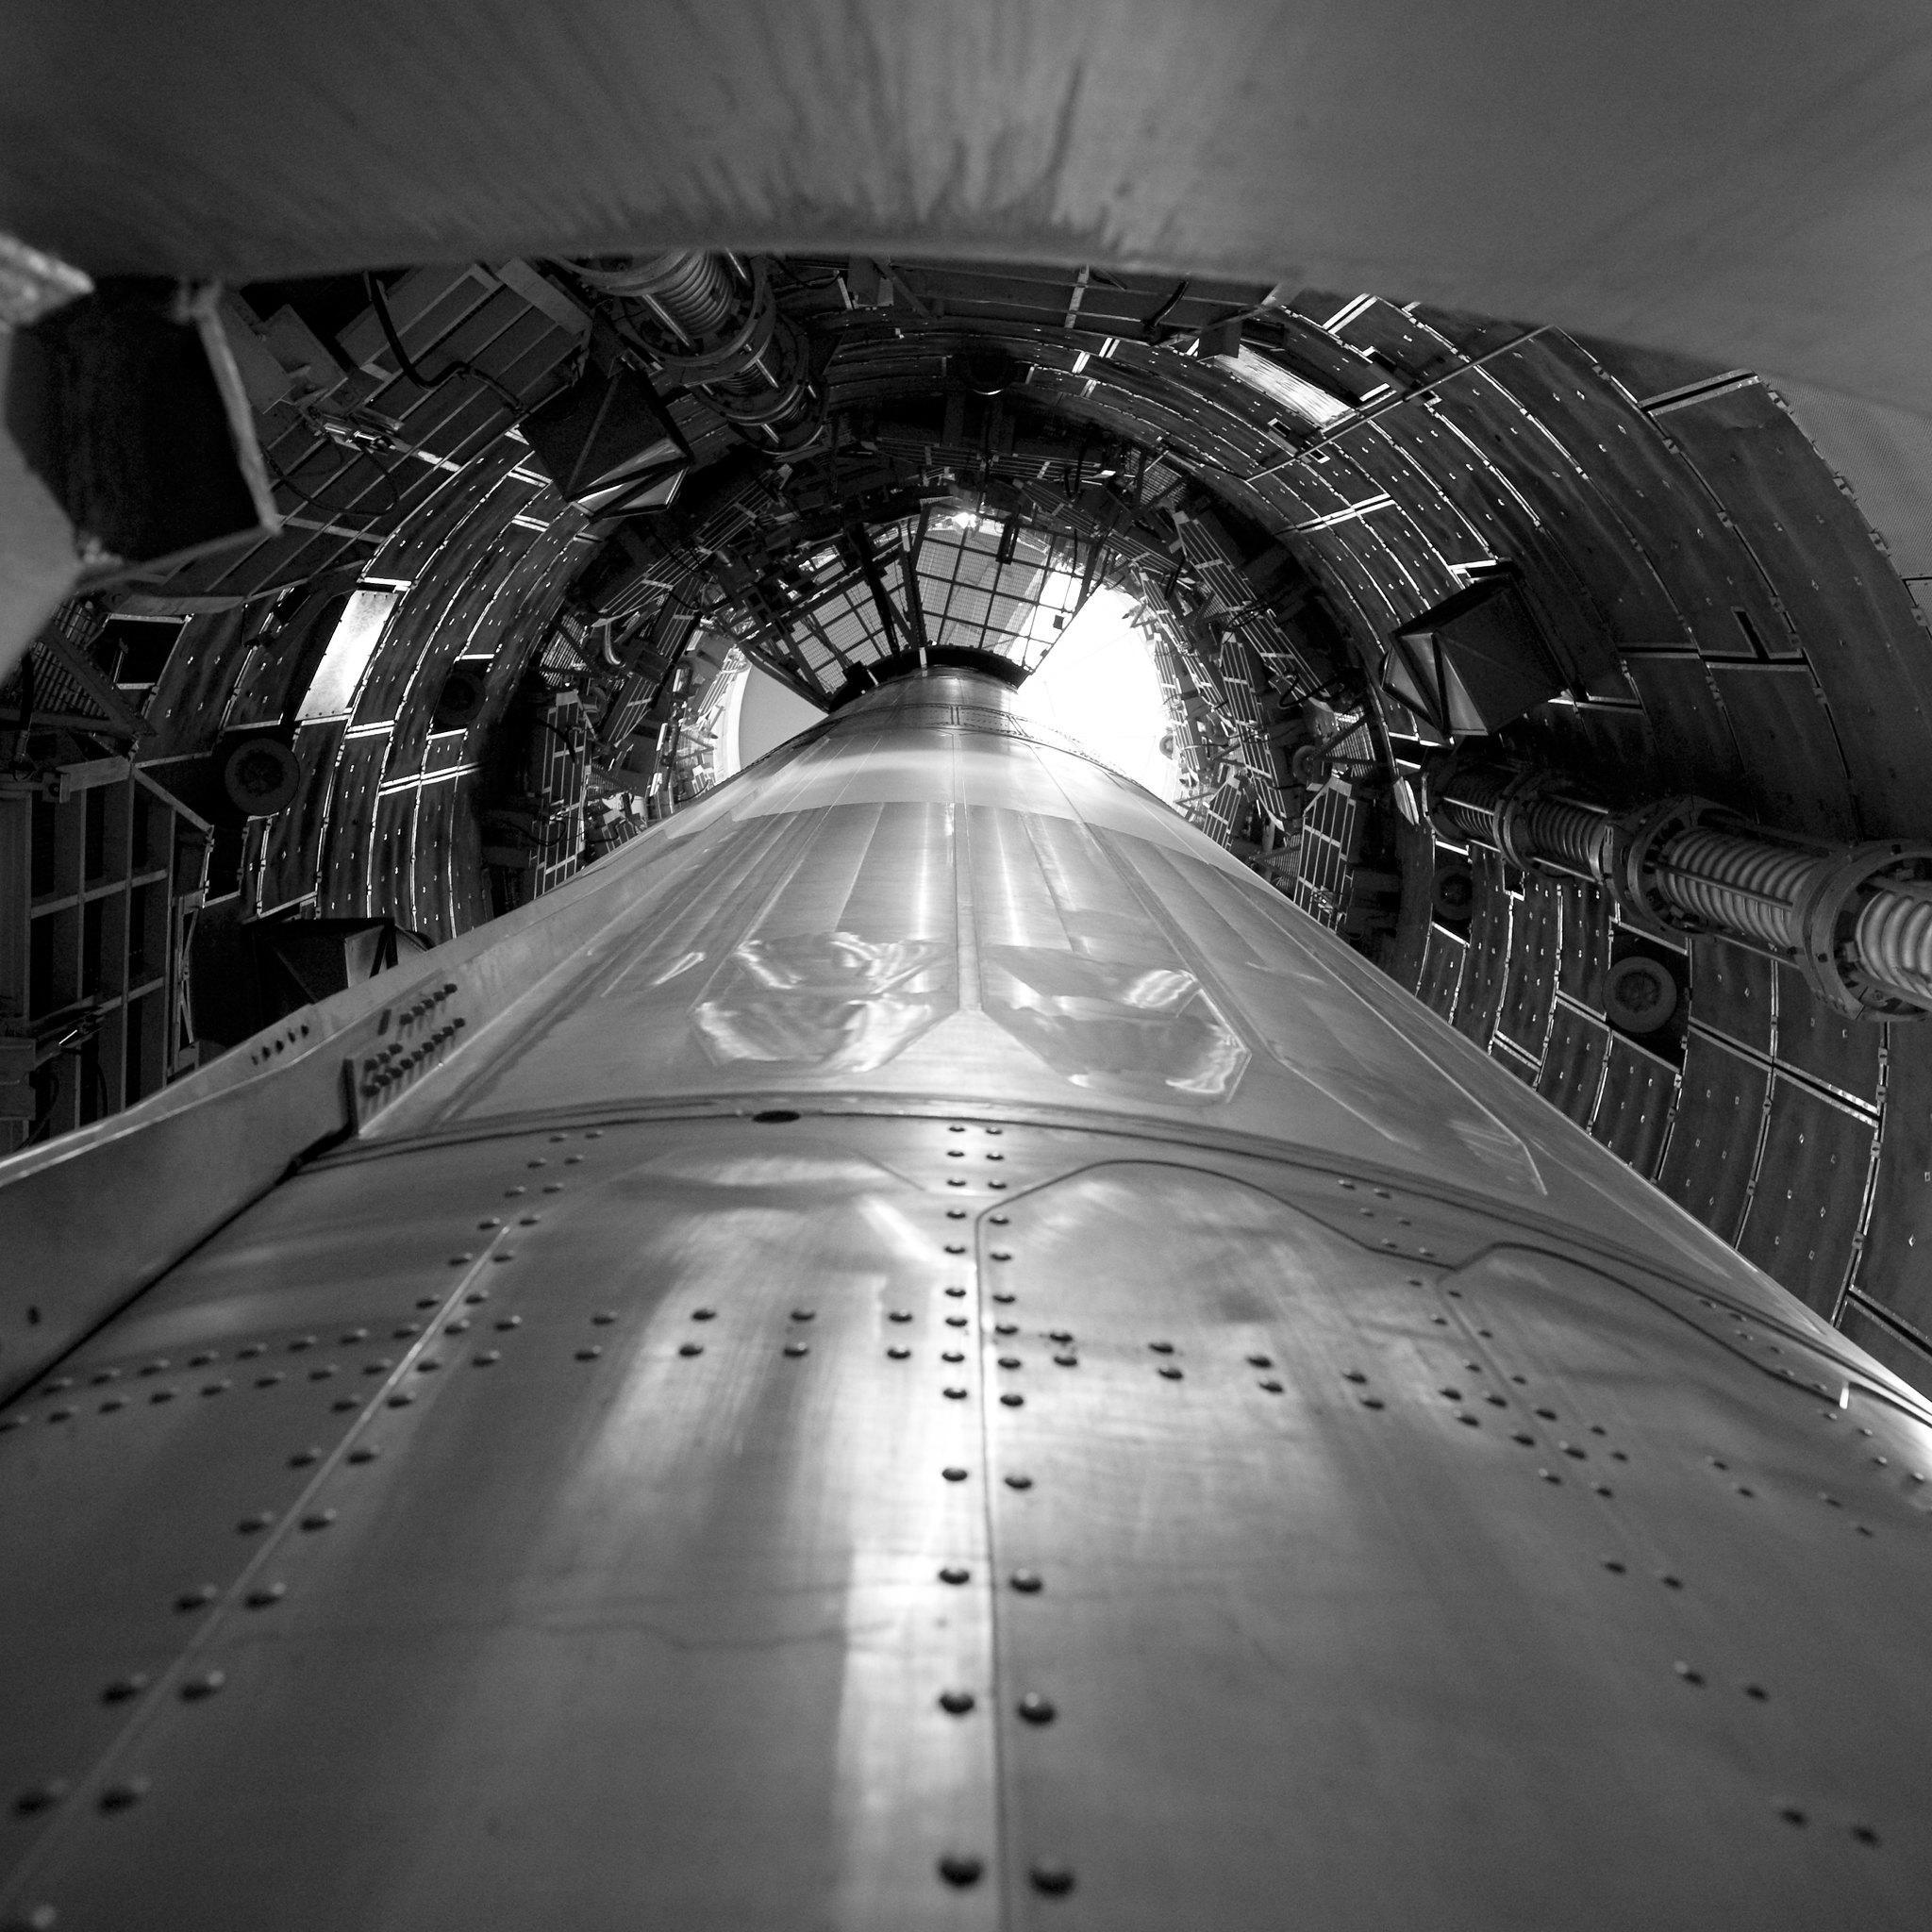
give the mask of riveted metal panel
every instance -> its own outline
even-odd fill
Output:
[[[1574,488],[1574,476],[1552,443],[1532,428],[1503,391],[1479,370],[1434,392],[1426,407],[1406,411],[1398,434],[1434,482],[1495,548],[1491,554],[1515,559],[1524,567],[1524,596],[1565,668],[1585,679],[1611,663],[1613,630],[1592,591],[1567,556],[1568,529],[1553,516],[1556,492]]]
[[[1591,1133],[1647,1180],[1655,1177],[1671,1128],[1678,1077],[1670,1066],[1614,1034],[1609,1043],[1606,1076],[1595,1113],[1590,1123]]]
[[[1558,979],[1559,989],[1571,998],[1596,1010],[1602,1010],[1604,975],[1610,952],[1610,930],[1607,903],[1599,888],[1578,881],[1561,880],[1552,882],[1561,903],[1562,942]]]
[[[372,835],[368,910],[373,914],[392,917],[405,926],[416,926],[414,897],[414,858],[419,791],[413,785],[382,795],[377,802]]]
[[[1447,1021],[1453,1018],[1460,991],[1468,955],[1468,944],[1464,940],[1432,922],[1428,927],[1422,977],[1417,995],[1434,1011]]]
[[[1402,881],[1394,950],[1385,965],[1391,977],[1411,990],[1417,989],[1424,981],[1430,927],[1437,845],[1429,825],[1411,826],[1402,820],[1397,826],[1396,848]]]
[[[1875,1107],[1878,1101],[1885,1031],[1880,1025],[1858,1021],[1823,1008],[1800,974],[1787,967],[1777,968],[1777,1058],[1853,1098]],[[1894,1058],[1912,1052],[1920,1035],[1910,1024],[1893,1028]]]
[[[158,1213],[158,1182],[202,1204],[155,1265],[103,1245],[55,1364],[0,1414],[0,1771],[14,1796],[1,1920],[135,1928],[793,1925],[892,1932],[1086,1921],[1120,1932],[1279,1926],[1288,1909],[1350,1931],[1567,1924],[1907,1924],[1932,1880],[1916,1799],[1932,1776],[1932,1656],[1919,1641],[1932,1572],[1932,1407],[1570,1128],[1398,988],[1142,793],[1018,733],[899,722],[864,699],[839,722],[399,983],[353,988],[114,1121],[0,1169],[8,1253],[110,1191]],[[359,1114],[332,1151],[234,1175],[242,1129],[308,1106],[312,1151],[350,1059]],[[16,1282],[0,1274],[7,1345],[20,1335]]]
[[[321,872],[323,916],[362,916],[372,907],[370,859],[380,786],[388,760],[389,743],[387,733],[347,740],[336,767],[337,780],[329,807],[329,846],[335,861]]]
[[[1749,747],[1749,794],[1751,813],[1765,823],[1793,832],[1838,840],[1857,839],[1862,830],[1855,791],[1830,716],[1821,699],[1807,665],[1723,664],[1710,667],[1739,744]]]
[[[1932,1384],[1932,1339],[1890,1318],[1888,1309],[1869,1303],[1855,1293],[1847,1298],[1837,1322],[1846,1336],[1893,1372],[1921,1389]]]
[[[1590,1281],[1526,1254],[1422,1276],[1349,1255],[1261,1194],[1195,1174],[1142,1166],[1092,1170],[1022,1199],[997,1239],[1020,1335],[1005,1384],[1024,1405],[992,1419],[993,1462],[1027,1487],[993,1486],[1004,1799],[1017,1892],[1060,1886],[1094,1924],[1138,1931],[1191,1921],[1219,1927],[1278,1926],[1285,1904],[1328,1925],[1384,1925],[1406,1890],[1433,1896],[1438,1924],[1535,1923],[1537,1899],[1572,1882],[1534,1837],[1502,1845],[1492,1821],[1565,1765],[1639,1789],[1644,1774],[1618,1753],[1575,1753],[1550,1724],[1549,1704],[1605,1703],[1589,1734],[1626,1738],[1652,1721],[1734,1736],[1728,1705],[1698,1693],[1723,1684],[1740,1704],[1782,1698],[1788,1671],[1816,1694],[1815,1661],[1774,1598],[1749,1615],[1733,1601],[1742,1553],[1772,1548],[1752,1510],[1814,1511],[1844,1561],[1874,1555],[1817,1492],[1856,1479],[1852,1451],[1821,1424],[1803,1476],[1778,1485],[1716,1420],[1654,1407],[1626,1380],[1640,1335],[1676,1325],[1661,1309],[1606,1308]],[[1725,1915],[1724,1880],[1706,1892],[1683,1849],[1752,1829],[1721,1824],[1704,1787],[1697,1815],[1644,1840],[1675,1872],[1661,1909]],[[1625,1552],[1619,1512],[1650,1494],[1661,1429],[1673,1432],[1672,1466],[1694,1469],[1662,1542]],[[1492,1574],[1452,1612],[1457,1643],[1435,1649],[1440,1588],[1406,1584],[1387,1566],[1394,1549],[1425,1565],[1475,1557]],[[1474,1725],[1487,1775],[1480,1805],[1428,1790],[1412,1766],[1439,1761],[1436,1726],[1450,1724],[1465,1757]],[[1592,1918],[1617,1924],[1650,1883],[1610,1853],[1591,1859]],[[1594,1348],[1558,1369],[1552,1353],[1564,1309],[1585,1306],[1605,1322]],[[1227,1674],[1210,1632],[1232,1629],[1270,1664],[1263,1679]],[[1593,1631],[1542,1684],[1541,1619]],[[1380,1480],[1412,1440],[1430,1443],[1425,1469],[1399,1501]],[[1769,1393],[1784,1393],[1774,1367],[1733,1341],[1731,1359]],[[1411,1708],[1396,1736],[1362,1722],[1386,1695]],[[1390,1836],[1368,1823],[1399,1789],[1406,1829]],[[1493,1581],[1522,1571],[1540,1609],[1522,1620],[1523,1593]],[[1053,1329],[1072,1336],[1065,1368],[1041,1358]],[[1626,1800],[1607,1800],[1606,1835],[1627,1828]],[[1848,1655],[1865,1655],[1857,1610],[1847,1607]],[[1179,1299],[1174,1283],[1214,1281],[1213,1297]],[[1314,1282],[1347,1282],[1346,1297],[1311,1299]],[[1522,1659],[1497,1686],[1482,1660]],[[1613,1678],[1636,1703],[1620,1717],[1609,1702]],[[1240,1527],[1261,1520],[1280,1531],[1280,1545]],[[1727,1606],[1723,1617],[1695,1608],[1707,1591]],[[1507,1495],[1507,1529],[1486,1508]]]
[[[1627,773],[1624,783],[1633,786],[1641,779],[1647,790],[1694,790],[1730,804],[1742,798],[1746,769],[1728,716],[1710,683],[1710,666],[1693,655],[1626,652],[1624,662],[1644,708],[1650,748],[1647,771]]]
[[[73,1790],[30,1817],[37,1890],[79,1924],[124,1924],[129,1898],[168,1901],[147,1919],[210,1926],[532,1924],[990,1925],[993,1888],[954,1889],[936,1871],[948,1853],[996,1862],[991,1729],[939,1708],[948,1688],[993,1701],[979,1360],[942,1360],[974,1264],[957,1257],[945,1122],[871,1129],[869,1152],[763,1125],[734,1154],[712,1127],[533,1133],[314,1174],[212,1245],[26,1403],[0,1452],[8,1546],[37,1554],[0,1581],[9,1716],[0,1745],[8,1797],[58,1777]],[[760,1227],[753,1253],[708,1238],[721,1211]],[[975,1196],[986,1204],[984,1151],[1003,1144],[974,1123]],[[975,1590],[941,1580],[946,1563],[968,1565]]]
[[[1548,1042],[1537,1086],[1539,1091],[1579,1125],[1588,1126],[1594,1113],[1611,1037],[1607,1024],[1560,1001],[1555,1006]]]
[[[1486,1048],[1493,1032],[1507,974],[1515,903],[1506,890],[1502,858],[1491,847],[1473,846],[1469,855],[1474,883],[1466,961],[1453,1022],[1458,1031]]]
[[[412,927],[438,943],[453,935],[448,917],[454,874],[454,837],[463,803],[454,779],[425,784],[418,790],[411,857],[410,922]]]
[[[1824,690],[1869,826],[1889,835],[1922,837],[1932,831],[1932,798],[1924,782],[1923,747],[1932,727],[1932,670],[1927,667],[1924,636],[1907,591],[1857,508],[1821,461],[1800,428],[1761,383],[1750,381],[1663,415],[1659,425],[1723,500],[1744,540],[1752,544],[1782,600]]]
[[[1858,1228],[1875,1126],[1785,1076],[1773,1080],[1761,1167],[1738,1242],[1741,1252],[1820,1313],[1830,1317],[1851,1268],[1853,1240]]]
[[[1646,487],[1658,494],[1658,521],[1668,525],[1683,515],[1683,500],[1696,486],[1681,475],[1674,492],[1658,475],[1671,460],[1644,422],[1557,333],[1545,331],[1486,361],[1485,372],[1522,413],[1524,438],[1539,437],[1552,464],[1546,489],[1564,499],[1558,516],[1568,557],[1585,576],[1616,641],[1657,643],[1688,638],[1693,618],[1682,605],[1677,558],[1661,546],[1644,544],[1633,525],[1633,510],[1641,510]]]
[[[1496,1030],[1534,1062],[1540,1061],[1556,988],[1560,941],[1558,896],[1546,880],[1526,877],[1525,890],[1516,908],[1507,978]]]
[[[1357,297],[1346,303],[1345,319],[1338,322],[1330,332],[1345,343],[1373,353],[1378,359],[1416,384],[1438,380],[1458,368],[1463,360],[1453,343],[1402,309],[1378,297]],[[1304,291],[1295,300],[1302,313],[1315,315],[1331,298],[1311,299],[1310,291]],[[1343,305],[1338,301],[1328,314],[1341,312]]]
[[[1853,1283],[1863,1294],[1890,1308],[1922,1332],[1932,1333],[1932,1039],[1919,1026],[1892,1025],[1883,1029],[1890,1037],[1887,1086],[1871,1214]]]
[[[1754,556],[1726,525],[1719,505],[1698,476],[1668,444],[1650,417],[1603,378],[1591,353],[1561,332],[1546,331],[1492,363],[1497,375],[1562,441],[1609,508],[1640,563],[1624,571],[1656,586],[1638,609],[1656,612],[1652,631],[1624,630],[1632,641],[1665,642],[1682,635],[1707,656],[1753,658],[1752,632],[1773,656],[1796,656],[1797,641]],[[1738,620],[1742,609],[1751,630]]]
[[[329,822],[329,809],[346,720],[333,719],[299,725],[293,743],[302,776],[295,799],[268,824],[259,864],[259,902],[265,908],[279,906],[315,890],[323,870],[320,858]]]
[[[191,616],[182,628],[142,714],[155,734],[142,746],[147,758],[156,759],[198,752],[210,742],[219,727],[234,686],[242,675],[275,607],[259,604],[222,612]]]
[[[1640,405],[1725,375],[1725,365],[1676,352],[1577,333],[1571,338]]]
[[[476,815],[477,774],[463,773],[451,782],[446,838],[451,933],[457,936],[474,929],[492,916],[484,881],[481,829]]]
[[[1700,938],[1690,941],[1690,1008],[1698,1024],[1711,1029],[1768,1056],[1772,1049],[1774,992],[1773,962],[1761,955],[1719,940]]]
[[[1757,1164],[1769,1075],[1763,1068],[1694,1030],[1688,1042],[1676,1118],[1657,1183],[1664,1191],[1726,1241],[1736,1241]]]

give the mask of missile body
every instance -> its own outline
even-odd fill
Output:
[[[1020,723],[991,681],[938,672],[879,690],[525,911],[326,1004],[100,1131],[0,1164],[0,1230],[22,1263],[0,1367],[52,1351],[0,1415],[0,1924],[106,1928],[845,1927],[1356,1928],[1919,1926],[1932,1900],[1932,1535],[1927,1405],[1163,806]],[[278,1120],[347,1122],[271,1187]],[[106,1216],[142,1206],[133,1236],[75,1223],[90,1190]]]

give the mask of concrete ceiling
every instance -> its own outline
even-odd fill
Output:
[[[0,225],[90,269],[263,276],[386,263],[693,243],[1160,267],[1378,291],[1674,347],[1932,417],[1932,9],[1902,0],[1764,6],[1735,0],[1551,7],[1546,0],[1309,0],[1289,7],[1254,0],[715,0],[705,6],[435,0],[265,11],[237,0],[108,8],[18,0],[0,73]]]

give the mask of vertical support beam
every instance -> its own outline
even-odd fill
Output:
[[[930,511],[923,508],[914,537],[909,546],[903,547],[901,554],[901,576],[906,604],[906,614],[922,667],[926,666],[930,641],[926,627],[922,597],[918,586],[918,559],[925,538]]]

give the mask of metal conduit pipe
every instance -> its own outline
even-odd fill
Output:
[[[1446,829],[1493,844],[1513,864],[1592,880],[1635,923],[1725,939],[1794,966],[1828,1006],[1850,1016],[1876,1019],[1923,1017],[1932,1010],[1932,845],[1893,841],[1833,846],[1753,826],[1707,801],[1679,797],[1620,814],[1562,786],[1555,775],[1451,759],[1430,774],[1430,804]]]

